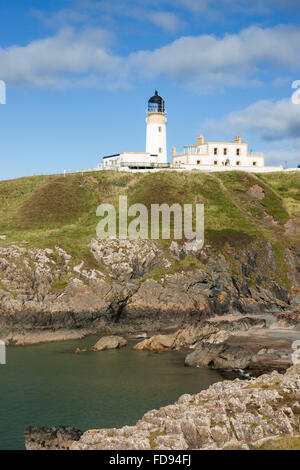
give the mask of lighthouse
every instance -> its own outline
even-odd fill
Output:
[[[166,127],[167,120],[166,117],[165,103],[162,97],[155,91],[154,95],[148,100],[146,124],[146,151],[142,152],[124,152],[116,153],[102,157],[102,162],[99,166],[104,169],[127,171],[141,171],[145,170],[149,171],[167,168],[171,167],[167,160]]]
[[[166,132],[166,125],[167,121],[165,108],[165,104],[163,98],[159,96],[157,91],[155,91],[155,94],[149,99],[148,103],[146,123],[146,153],[152,156],[156,156],[157,163],[167,163],[167,155]]]

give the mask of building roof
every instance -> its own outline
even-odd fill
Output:
[[[164,112],[165,110],[165,105],[164,101],[162,97],[158,95],[158,91],[156,90],[155,89],[155,94],[149,99],[148,104],[148,110],[150,104],[150,108],[154,105],[158,106],[157,107],[157,111],[160,112]]]

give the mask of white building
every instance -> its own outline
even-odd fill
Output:
[[[173,167],[184,169],[199,169],[205,171],[214,171],[223,170],[242,169],[246,171],[266,171],[281,170],[283,166],[277,167],[264,167],[264,154],[248,154],[248,143],[243,143],[240,137],[236,137],[234,142],[205,142],[203,135],[198,135],[196,145],[184,146],[184,153],[176,155],[176,148],[173,148]]]
[[[130,170],[167,168],[170,166],[167,162],[166,122],[167,123],[164,100],[159,96],[156,90],[155,94],[149,99],[148,103],[146,123],[146,152],[139,153],[133,152],[124,152],[103,157],[101,167],[104,169],[114,169],[126,171]]]
[[[164,101],[155,90],[155,94],[149,99],[148,103],[146,123],[146,151],[141,153],[131,152],[123,152],[103,157],[102,162],[99,166],[99,169],[110,170],[133,171],[145,171],[149,170],[156,171],[160,169],[172,168],[181,171],[187,170],[216,171],[236,170],[241,169],[245,171],[259,172],[278,171],[282,171],[282,166],[272,167],[264,167],[264,154],[256,154],[248,153],[248,144],[242,142],[241,137],[236,137],[234,142],[205,142],[202,134],[197,137],[197,144],[185,146],[182,154],[177,155],[175,147],[173,149],[173,157],[172,164],[167,162],[167,150],[166,127],[167,121]]]

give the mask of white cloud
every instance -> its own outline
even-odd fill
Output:
[[[198,92],[228,87],[256,85],[260,83],[261,73],[277,67],[281,70],[294,72],[300,69],[299,59],[300,53],[300,29],[293,27],[280,27],[268,28],[250,27],[237,34],[228,34],[221,38],[211,35],[204,35],[193,37],[182,37],[159,49],[134,52],[127,57],[116,56],[110,49],[112,36],[109,32],[99,29],[87,29],[79,33],[71,28],[64,28],[57,35],[32,42],[25,46],[15,46],[0,49],[0,77],[13,85],[49,88],[65,86],[76,83],[98,82],[98,86],[123,87],[140,78],[166,75],[180,85],[187,86]]]
[[[165,46],[152,51],[140,51],[131,55],[129,59],[130,66],[134,69],[149,76],[157,76],[163,73],[176,80],[197,90],[201,90],[218,86],[223,87],[259,83],[259,72],[261,67],[282,67],[299,70],[300,42],[300,29],[292,27],[279,27],[263,29],[258,27],[250,27],[237,34],[228,34],[221,38],[211,35],[203,35],[195,37],[183,37]]]
[[[157,12],[151,12],[147,15],[150,21],[151,21],[156,25],[168,32],[176,32],[179,28],[181,24],[181,23],[175,14],[173,13],[159,11]]]
[[[232,15],[250,16],[253,15],[263,16],[270,15],[275,9],[279,11],[289,12],[295,10],[299,5],[299,0],[252,0],[250,3],[249,0],[159,0],[112,0],[69,0],[70,7],[57,12],[50,13],[37,10],[33,10],[33,13],[45,23],[51,26],[65,24],[72,24],[82,22],[88,24],[93,23],[97,16],[105,15],[109,19],[123,17],[131,18],[141,21],[152,21],[152,15],[157,17],[156,25],[167,31],[174,32],[175,25],[174,20],[171,30],[169,25],[165,28],[168,21],[170,25],[171,20],[167,20],[168,15],[175,16],[174,11],[178,14],[176,21],[178,28],[182,23],[179,18],[188,13],[190,21],[199,20],[217,21],[226,22],[227,20],[232,21]]]
[[[274,102],[266,100],[262,100],[255,103],[242,110],[232,112],[225,118],[219,122],[211,121],[207,124],[210,128],[219,129],[225,129],[232,134],[241,134],[254,133],[259,136],[264,140],[269,141],[277,141],[285,139],[297,139],[300,135],[300,105],[293,104],[290,98]]]
[[[300,164],[300,152],[299,150],[300,146],[300,142],[296,146],[294,142],[286,142],[286,145],[272,145],[266,148],[265,153],[264,151],[265,157],[265,165],[283,165],[284,167],[295,168]]]
[[[89,30],[79,33],[70,28],[65,28],[55,36],[31,42],[26,47],[14,46],[4,49],[0,49],[0,75],[9,85],[28,86],[42,88],[62,88],[82,79],[83,83],[96,74],[101,85],[112,86],[124,86],[126,78],[123,72],[123,59],[111,54],[108,47],[112,36],[107,32],[102,30]]]
[[[162,29],[167,32],[173,33],[178,31],[184,24],[175,13],[161,9],[157,10],[157,4],[152,1],[148,2],[136,0],[131,1],[117,0],[112,1],[108,0],[104,0],[97,2],[85,1],[76,3],[73,8],[66,8],[52,12],[35,9],[30,10],[31,14],[39,20],[45,25],[49,27],[58,27],[75,24],[82,24],[89,25],[102,24],[108,20],[111,24],[112,20],[118,18],[126,18],[141,22],[149,22]]]
[[[299,7],[299,0],[252,0],[251,2],[248,0],[169,0],[169,4],[175,4],[194,12],[212,18],[214,15],[219,18],[221,13],[224,12],[238,13],[246,15],[268,15],[272,10],[276,9],[280,10],[295,9]]]
[[[85,23],[89,21],[89,16],[74,9],[67,8],[57,11],[51,13],[36,9],[31,9],[30,14],[38,19],[44,24],[51,27],[64,26],[74,24],[78,24]]]

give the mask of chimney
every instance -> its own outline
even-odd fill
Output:
[[[175,145],[172,149],[172,153],[173,159],[176,155],[176,149]]]
[[[197,146],[204,144],[204,136],[202,135],[198,135],[197,138]]]
[[[237,136],[235,139],[235,143],[240,144],[242,143],[242,140],[240,136]]]

